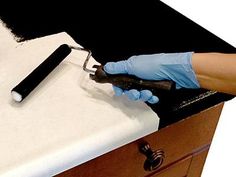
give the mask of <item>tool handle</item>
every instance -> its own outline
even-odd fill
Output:
[[[141,79],[137,77],[132,75],[122,74],[114,74],[116,75],[106,73],[104,70],[102,65],[98,66],[95,66],[97,69],[95,73],[96,74],[90,74],[90,77],[93,81],[94,80],[99,83],[109,83],[121,88],[125,90],[136,89],[140,91],[141,90],[145,90],[145,89],[153,91],[160,90],[170,91],[175,89],[175,82],[167,80],[159,81],[151,80],[147,80]]]
[[[26,77],[16,86],[11,90],[12,95],[14,100],[18,102],[21,102],[26,96],[30,94],[33,89],[46,77],[48,76],[50,72],[54,70],[63,60],[64,59],[70,54],[71,50],[71,48],[66,44],[64,44],[60,46],[47,58],[36,68]]]

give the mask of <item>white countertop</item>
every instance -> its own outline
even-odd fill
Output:
[[[28,41],[21,43],[17,43],[9,32],[0,23],[0,158],[0,176],[19,177],[44,176],[52,176],[110,151],[158,130],[159,120],[158,116],[145,104],[141,102],[134,102],[130,101],[125,97],[115,97],[110,84],[99,84],[89,79],[88,74],[81,69],[86,56],[85,52],[74,51],[21,103],[14,102],[11,97],[10,91],[15,86],[54,51],[58,47],[64,43],[78,46],[67,33],[60,33]],[[96,63],[94,59],[89,65]]]

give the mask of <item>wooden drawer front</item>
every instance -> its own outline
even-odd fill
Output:
[[[154,174],[155,175],[147,176],[150,177],[183,177],[187,176],[189,167],[191,163],[192,157],[193,156],[188,156],[188,157],[181,160],[169,166],[168,166],[164,169],[159,172]]]
[[[158,170],[157,171],[157,172],[152,173],[155,175],[148,175],[147,177],[189,177],[200,177],[202,172],[203,167],[206,159],[209,148],[209,146],[207,146],[203,148],[203,149],[196,153],[185,158],[181,159],[178,161],[176,163],[167,165],[165,168]]]
[[[157,171],[167,167],[168,165],[176,163],[181,159],[190,156],[198,151],[203,147],[210,144],[218,121],[223,104],[219,105],[211,108],[193,116],[189,117],[184,120],[171,125],[145,137],[134,142],[126,145],[113,151],[78,166],[60,174],[58,176],[65,177],[63,176],[74,177],[105,177],[103,176],[112,177],[140,177],[149,175],[153,173],[153,171],[145,171],[143,167],[146,157],[140,153],[139,148],[140,144],[144,141],[148,142],[153,150],[163,149],[165,156],[163,163]],[[186,162],[182,162],[185,164]]]
[[[143,138],[143,139],[149,143],[153,150],[162,149],[165,154],[165,158],[162,167],[179,160],[181,158],[192,154],[200,150],[211,143],[218,121],[223,105],[221,104],[212,108],[190,117],[182,121],[162,129],[155,133]]]
[[[195,154],[194,155],[192,159],[191,164],[188,171],[188,177],[199,177],[201,176],[204,165],[209,149],[209,147],[207,148],[203,151]]]

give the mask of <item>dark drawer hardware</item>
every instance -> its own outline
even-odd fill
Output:
[[[163,150],[159,150],[153,151],[152,150],[150,147],[150,145],[146,142],[142,144],[141,144],[139,148],[140,152],[146,156],[147,158],[144,163],[144,168],[146,171],[150,171],[155,170],[161,166],[163,162],[164,158],[164,152]]]

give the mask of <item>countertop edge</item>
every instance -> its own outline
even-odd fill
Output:
[[[115,133],[111,132],[104,131],[98,134],[96,134],[97,138],[93,136],[94,137],[87,138],[83,140],[78,143],[73,144],[57,151],[43,156],[38,159],[35,159],[25,164],[11,170],[2,175],[5,177],[43,177],[41,176],[48,177],[53,176],[93,159],[118,148],[134,141],[157,131],[158,129],[157,125],[159,124],[159,119],[157,119],[150,122],[144,126],[136,127],[138,126],[128,127],[132,129],[127,134],[127,131],[123,131],[123,128],[118,129]],[[108,135],[108,138],[102,140],[105,142],[98,145],[96,141],[91,141],[91,139],[96,139],[101,142],[101,137],[107,137],[108,132],[111,136],[115,135],[115,139],[111,139]]]

